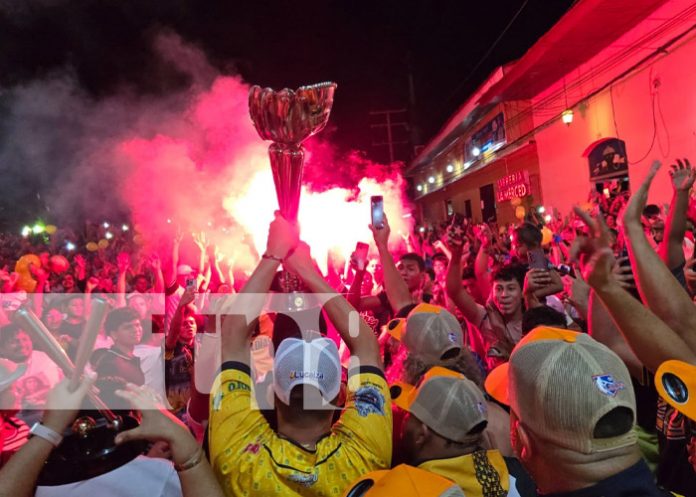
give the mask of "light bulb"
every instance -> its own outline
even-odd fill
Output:
[[[566,124],[566,125],[570,125],[573,122],[574,114],[572,109],[568,109],[562,112],[562,122]]]

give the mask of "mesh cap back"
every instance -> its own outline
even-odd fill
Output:
[[[402,384],[398,385],[400,391],[395,391],[393,398],[395,404],[409,412],[432,430],[444,438],[457,442],[468,442],[472,436],[478,436],[487,422],[487,406],[483,394],[477,385],[459,373],[440,367],[434,367],[428,371],[417,388]]]
[[[636,443],[636,437],[632,429],[611,438],[595,438],[595,429],[599,420],[614,409],[622,407],[629,409],[635,422],[636,403],[629,373],[622,360],[608,348],[583,333],[572,334],[561,340],[546,339],[534,340],[533,332],[514,349],[510,359],[508,373],[510,406],[522,423],[540,438],[558,446],[586,454],[606,451],[628,446]]]
[[[448,353],[455,354],[463,348],[463,334],[461,326],[455,317],[448,311],[441,307],[428,304],[419,304],[409,314],[406,320],[404,332],[400,339],[409,352],[409,353],[422,359],[428,363],[436,363],[447,357]]]
[[[286,405],[290,405],[290,395],[293,388],[299,385],[311,385],[319,390],[325,403],[331,402],[339,393],[341,377],[341,369],[338,351],[335,343],[331,340],[323,337],[315,338],[309,335],[308,339],[287,338],[280,343],[274,359],[274,390],[278,398]],[[322,406],[310,406],[317,409]]]

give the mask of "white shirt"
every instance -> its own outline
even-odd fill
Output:
[[[143,345],[141,344],[134,347],[134,355],[140,359],[140,366],[145,378],[145,384],[156,392],[161,398],[166,399],[165,378],[164,370],[165,368],[163,349],[161,346]]]
[[[180,482],[171,462],[165,460],[140,456],[132,461],[110,472],[94,478],[70,484],[54,486],[37,486],[36,497],[68,496],[73,497],[182,497]]]

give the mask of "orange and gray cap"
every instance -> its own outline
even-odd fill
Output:
[[[425,303],[421,303],[411,310],[406,318],[394,319],[387,324],[387,328],[390,335],[401,342],[408,349],[409,353],[422,359],[426,362],[434,363],[457,356],[463,347],[463,334],[461,326],[455,317],[448,311],[442,307]]]
[[[462,443],[478,438],[487,424],[487,405],[483,394],[477,385],[460,373],[441,367],[433,367],[425,374],[417,387],[401,383],[394,384],[391,388],[393,403],[411,414],[439,435],[449,440]]]
[[[528,334],[515,346],[508,362],[491,371],[485,382],[485,388],[492,397],[509,406],[520,422],[538,436],[555,445],[585,454],[599,453],[635,444],[637,440],[633,430],[611,438],[595,438],[595,426],[601,418],[616,408],[628,408],[633,415],[635,424],[636,402],[630,375],[623,361],[612,351],[586,334],[548,327],[538,327]]]

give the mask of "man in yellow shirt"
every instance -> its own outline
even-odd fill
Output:
[[[349,371],[347,400],[343,413],[335,424],[333,406],[339,393],[341,373],[338,352],[335,343],[314,333],[303,333],[303,337],[284,339],[276,352],[273,369],[277,430],[272,429],[258,409],[255,401],[250,368],[250,327],[243,316],[225,316],[223,323],[222,370],[211,391],[210,433],[210,460],[227,496],[264,496],[268,495],[339,496],[352,481],[371,471],[388,468],[391,462],[392,432],[391,406],[388,387],[383,374],[377,340],[369,327],[345,299],[333,291],[313,265],[308,247],[300,242],[296,227],[278,215],[271,225],[266,252],[242,292],[248,294],[267,293],[280,262],[296,274],[312,292],[335,295],[324,304],[324,309],[359,365]],[[349,332],[349,319],[358,327]]]

